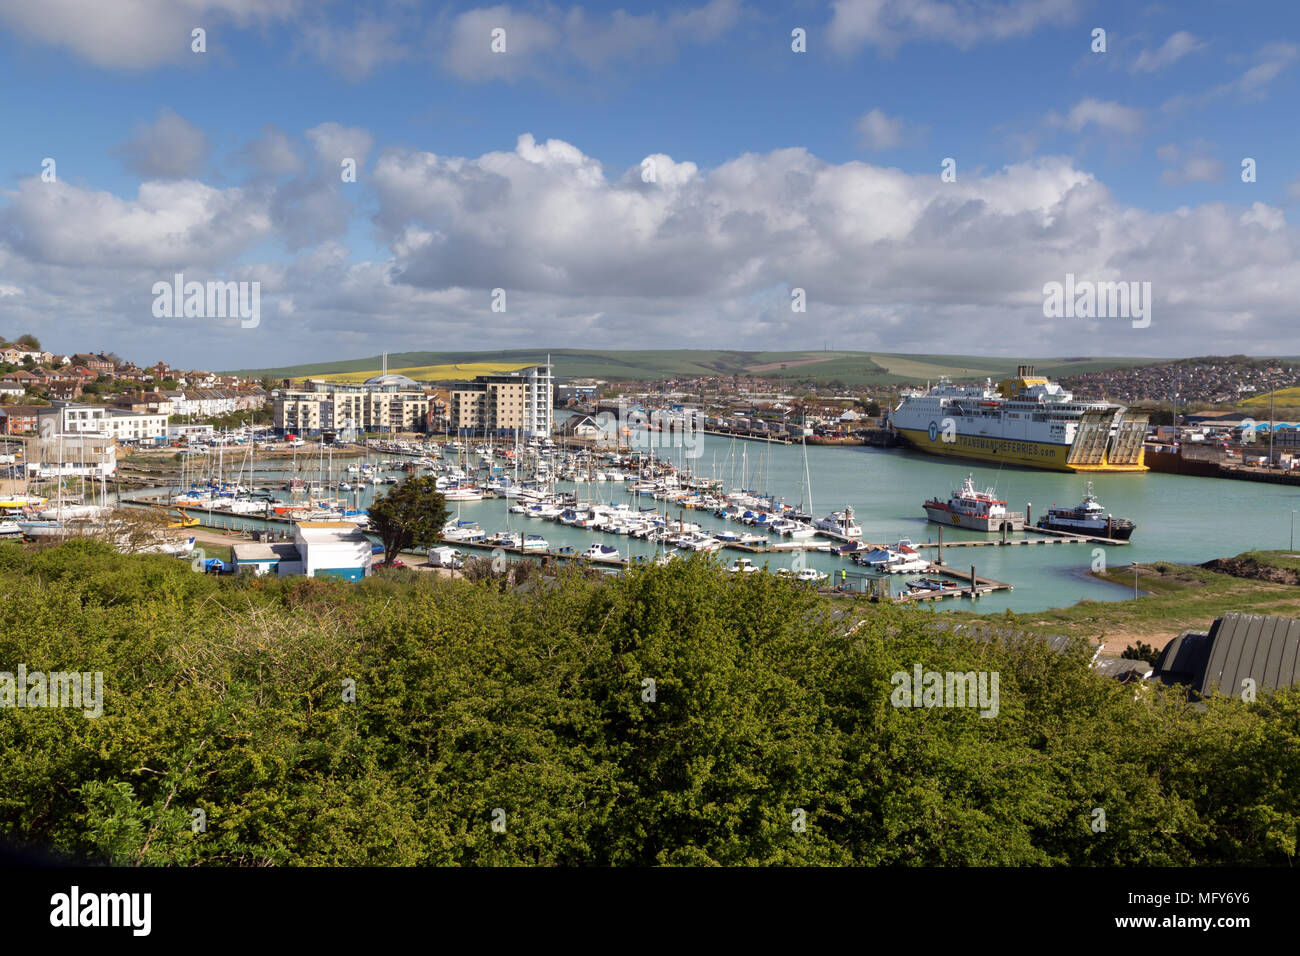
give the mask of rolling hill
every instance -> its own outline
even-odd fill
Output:
[[[759,376],[792,381],[839,382],[852,386],[885,385],[934,380],[944,375],[956,379],[1002,378],[1014,373],[1018,364],[1034,364],[1038,372],[1052,377],[1152,363],[1153,359],[1080,357],[1031,359],[838,351],[800,351],[778,352],[727,350],[612,350],[540,349],[498,351],[389,353],[388,370],[424,380],[468,378],[494,370],[506,371],[552,359],[558,378],[589,377],[616,381],[657,379],[679,375]],[[316,377],[345,381],[361,381],[380,372],[380,356],[326,362],[270,368],[232,370],[232,374],[278,379]]]

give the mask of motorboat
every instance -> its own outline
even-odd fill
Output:
[[[839,540],[848,541],[861,538],[862,528],[855,523],[853,507],[847,505],[844,510],[831,513],[814,523],[814,529],[824,535]]]

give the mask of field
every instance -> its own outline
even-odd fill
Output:
[[[468,380],[480,375],[507,373],[518,369],[527,367],[528,363],[471,362],[394,368],[390,366],[389,372],[403,375],[419,381],[460,380]],[[344,383],[360,383],[382,373],[380,368],[368,370],[327,374],[319,377],[331,382]]]
[[[1016,625],[1045,633],[1071,634],[1104,643],[1106,655],[1120,655],[1129,644],[1141,640],[1159,649],[1186,629],[1206,630],[1216,617],[1230,611],[1300,618],[1300,559],[1286,552],[1250,552],[1217,562],[1218,568],[1179,565],[1162,562],[1143,563],[1137,567],[1137,586],[1141,596],[1136,599],[1111,602],[1085,600],[1069,607],[1016,615]],[[1121,565],[1095,576],[1131,590],[1135,579],[1133,565]],[[959,616],[977,620],[977,616],[959,612]],[[984,619],[1001,622],[1001,615]]]
[[[1039,373],[1055,377],[1084,372],[1146,364],[1154,360],[1127,358],[998,358],[843,351],[627,350],[536,349],[499,351],[389,353],[389,369],[417,379],[453,379],[545,362],[549,356],[559,377],[589,377],[615,381],[656,379],[674,376],[760,376],[782,381],[841,382],[848,386],[891,385],[932,381],[946,375],[954,379],[1000,379],[1014,374],[1018,364],[1034,364]],[[234,374],[274,378],[325,377],[335,381],[362,381],[378,373],[381,363],[379,356],[273,368],[235,370]]]

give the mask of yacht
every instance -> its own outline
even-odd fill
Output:
[[[853,509],[850,505],[845,507],[844,511],[833,512],[825,517],[815,522],[814,529],[824,535],[839,540],[848,541],[861,538],[862,528],[855,523]]]

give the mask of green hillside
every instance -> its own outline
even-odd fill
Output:
[[[544,362],[549,354],[559,377],[591,377],[612,380],[656,379],[676,375],[754,375],[792,381],[841,382],[852,386],[897,384],[938,379],[941,375],[959,379],[1001,378],[1014,373],[1018,364],[1033,364],[1041,374],[1057,377],[1084,372],[1151,363],[1153,359],[1077,357],[1071,358],[997,358],[951,355],[933,355],[839,351],[643,350],[524,349],[500,351],[408,352],[388,354],[388,368],[393,369],[465,363],[493,362],[523,364]],[[233,370],[233,374],[278,378],[297,378],[340,373],[378,372],[382,363],[379,356],[280,367]]]

